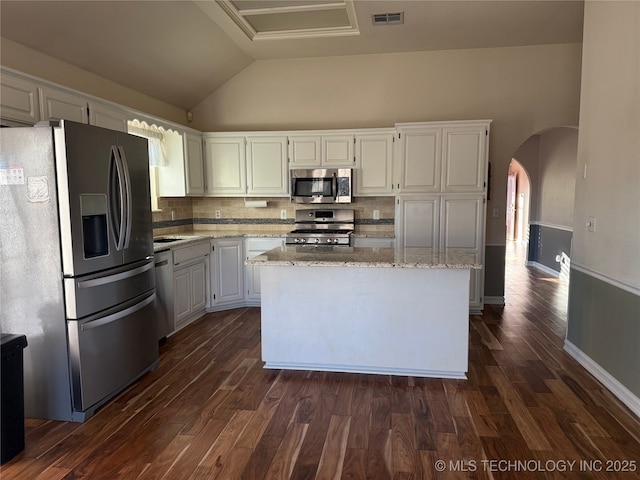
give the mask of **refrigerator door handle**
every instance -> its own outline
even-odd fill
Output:
[[[94,321],[91,321],[81,325],[81,330],[86,331],[91,329],[100,327],[118,320],[134,313],[144,308],[156,300],[156,294],[154,293],[137,304],[118,312],[99,319]]]
[[[92,288],[98,286],[116,282],[136,276],[153,268],[154,264],[151,262],[134,269],[104,277],[81,281],[77,282],[77,289],[88,288]]]
[[[125,231],[123,248],[128,248],[131,236],[132,224],[132,209],[131,200],[132,196],[131,187],[131,181],[129,169],[124,148],[122,146],[118,146],[118,151],[121,161],[122,168],[125,181],[125,209],[124,207],[125,215]]]
[[[111,150],[109,181],[109,191],[111,198],[110,202],[112,223],[116,244],[116,250],[121,251],[124,245],[125,229],[125,178],[123,174],[123,169],[121,159],[117,147],[112,145]]]

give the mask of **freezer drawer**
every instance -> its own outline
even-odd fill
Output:
[[[137,297],[155,288],[155,275],[153,258],[106,271],[73,278],[65,278],[64,283],[66,310],[66,319],[80,319]]]
[[[94,409],[116,394],[148,370],[155,368],[159,357],[155,318],[155,290],[141,296],[118,307],[80,321],[67,320],[72,383],[72,401],[74,411],[83,412]]]

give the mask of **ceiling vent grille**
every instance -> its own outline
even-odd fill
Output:
[[[373,25],[400,25],[404,23],[404,12],[399,12],[395,13],[391,13],[373,14],[372,17]]]

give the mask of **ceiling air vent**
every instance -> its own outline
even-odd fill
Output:
[[[391,13],[373,14],[372,17],[373,25],[399,25],[404,23],[404,12],[398,12],[396,13]]]

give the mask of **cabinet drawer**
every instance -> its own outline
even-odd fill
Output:
[[[174,267],[179,265],[207,255],[209,254],[210,243],[205,241],[197,244],[175,249],[173,251],[173,257]]]

